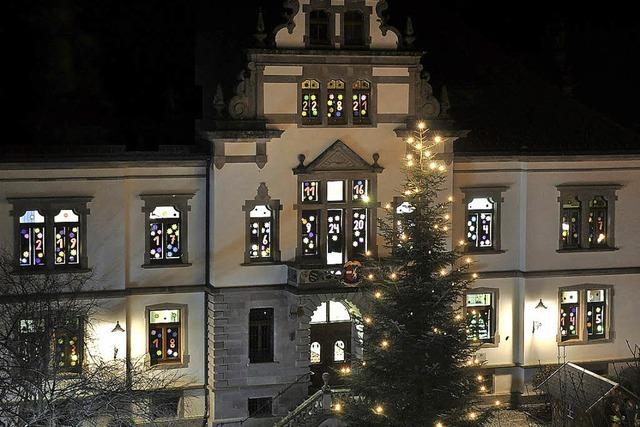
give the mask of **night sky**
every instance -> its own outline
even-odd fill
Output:
[[[22,142],[39,146],[88,144],[124,144],[133,149],[151,148],[160,144],[192,144],[194,120],[201,116],[203,97],[220,81],[229,99],[237,74],[242,68],[242,49],[251,45],[258,5],[263,7],[268,30],[281,23],[281,0],[254,0],[182,2],[81,0],[37,0],[28,2],[10,1],[5,7],[1,32],[4,48],[2,97],[10,111],[3,127]],[[555,87],[599,113],[635,131],[640,131],[636,104],[640,91],[635,79],[640,73],[636,58],[640,45],[640,27],[630,6],[611,2],[590,6],[583,2],[573,5],[548,2],[484,2],[456,0],[417,1],[389,0],[391,23],[403,29],[407,14],[413,17],[418,46],[427,51],[424,61],[437,94],[441,85],[471,89],[492,76],[496,79],[515,65],[547,86]],[[205,88],[195,86],[195,73],[205,77]],[[452,96],[452,114],[458,100]],[[460,105],[464,105],[464,95],[459,96]]]

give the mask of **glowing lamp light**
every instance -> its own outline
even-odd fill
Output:
[[[443,423],[438,421],[437,423],[436,421],[435,427],[444,427],[444,424]]]
[[[370,317],[366,317],[363,319],[366,324],[370,324],[372,323],[372,319]]]
[[[483,381],[483,379],[484,379],[482,375],[478,375],[477,378],[478,381]]]
[[[386,340],[382,340],[380,344],[383,349],[385,349],[389,347],[389,342]]]
[[[502,403],[498,400],[497,400],[493,403],[497,406],[500,406],[501,404]]]
[[[469,413],[469,419],[472,420],[476,420],[477,418],[477,414],[478,413],[473,412]]]
[[[382,298],[382,293],[380,291],[376,291],[374,294],[374,296],[377,300],[378,299]]]
[[[368,258],[369,257],[372,255],[371,251],[367,250],[365,254]]]
[[[418,127],[420,130],[424,130],[426,127],[426,123],[424,122],[420,122],[418,123]]]
[[[480,388],[481,393],[482,392],[485,392],[487,390],[486,387],[487,386],[482,385]]]
[[[444,217],[445,220],[449,220],[450,219],[450,215],[449,214],[445,214]]]
[[[453,202],[453,197],[451,196],[449,196],[447,200],[450,202]]]
[[[409,137],[406,141],[407,143],[412,144],[413,144],[415,140],[414,139],[413,137]]]
[[[469,264],[472,262],[472,259],[468,257],[465,259],[465,261],[468,265]]]
[[[479,277],[477,273],[473,273],[472,276],[473,279],[477,279]]]
[[[462,315],[461,314],[457,314],[455,317],[455,320],[460,320],[462,319]]]
[[[461,240],[458,242],[460,246],[464,246],[465,245],[465,241],[463,240]]]
[[[388,203],[385,205],[385,209],[391,209],[391,205],[392,204]]]
[[[370,274],[366,277],[370,280],[373,280],[374,279],[374,275],[373,274]]]
[[[335,403],[333,407],[334,411],[339,412],[342,410],[342,405],[339,403]]]
[[[443,142],[442,141],[442,137],[438,135],[437,134],[434,138],[434,142],[437,143]]]
[[[381,405],[377,405],[374,410],[376,414],[381,415],[383,414],[384,410],[382,406]]]
[[[396,273],[392,273],[390,276],[390,277],[392,280],[396,280],[397,279],[397,275]]]

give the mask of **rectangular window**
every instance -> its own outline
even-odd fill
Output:
[[[304,203],[318,203],[320,200],[320,181],[303,181],[301,191],[301,201]]]
[[[354,208],[352,211],[353,218],[352,219],[352,228],[351,232],[352,238],[352,258],[363,258],[366,254],[368,250],[368,224],[369,226],[368,218],[369,216],[368,209],[362,208]]]
[[[488,197],[482,198],[474,198],[467,205],[467,241],[469,250],[495,249],[494,244],[494,220],[495,204],[492,199]]]
[[[79,264],[80,241],[80,220],[78,215],[72,210],[61,210],[54,218],[55,252],[55,265],[75,265]]]
[[[608,204],[606,199],[601,196],[597,196],[589,201],[589,216],[588,220],[589,226],[589,247],[608,247],[608,242],[607,238],[608,234],[607,226],[608,220]]]
[[[149,310],[149,322],[148,341],[150,360],[151,365],[166,363],[180,363],[182,360],[182,352],[181,347],[182,343],[181,330],[181,309],[166,309],[162,310]]]
[[[274,334],[274,308],[258,308],[250,310],[249,319],[249,357],[250,363],[258,363],[273,362],[274,358],[273,346]]]
[[[355,81],[352,86],[352,116],[354,124],[366,124],[370,123],[370,109],[371,87],[370,81],[362,80]]]
[[[19,245],[20,255],[19,259],[21,267],[29,267],[33,266],[40,267],[46,265],[45,250],[45,239],[46,235],[45,220],[44,216],[37,210],[31,210],[24,213],[19,219]]]
[[[344,191],[344,181],[340,180],[336,181],[327,181],[326,186],[327,187],[326,196],[327,202],[345,202]]]
[[[345,112],[345,107],[346,95],[344,82],[340,80],[330,80],[327,85],[327,111],[328,123],[334,125],[339,125],[346,124],[347,116]]]
[[[153,263],[180,262],[182,253],[181,250],[181,214],[174,206],[157,206],[149,215],[149,249],[150,261]]]
[[[322,119],[320,107],[320,85],[318,81],[314,80],[304,80],[301,85],[301,113],[302,123],[307,124],[322,124]]]
[[[65,372],[80,372],[82,364],[83,346],[83,334],[84,324],[81,318],[75,318],[61,323],[56,329],[54,339],[54,349],[55,353],[54,360],[58,371]]]
[[[465,306],[467,323],[467,335],[468,339],[474,342],[491,343],[495,343],[495,331],[496,323],[495,316],[496,314],[494,292],[484,292],[480,293],[467,293]]]
[[[352,181],[352,199],[354,202],[357,201],[363,202],[365,203],[369,201],[369,181],[365,179],[356,179]]]
[[[562,249],[566,249],[581,248],[581,204],[579,200],[571,199],[563,202],[562,206],[561,231],[561,237]]]
[[[263,398],[248,398],[248,407],[249,417],[255,418],[266,417],[270,417],[273,415],[272,410],[272,397],[267,397]]]
[[[359,11],[353,10],[344,13],[344,45],[348,47],[362,47],[366,44],[364,40],[365,34],[365,22],[363,13]]]
[[[263,205],[259,205],[250,211],[250,258],[254,260],[272,260],[272,210],[267,206]]]
[[[609,325],[610,311],[610,299],[611,291],[610,287],[582,287],[578,289],[566,289],[560,291],[559,336],[560,342],[577,342],[581,343],[608,339],[610,335]]]
[[[331,209],[327,211],[327,264],[329,265],[344,264],[344,247],[345,239],[343,215],[343,209]]]
[[[157,420],[162,419],[172,419],[178,417],[178,415],[180,404],[180,395],[172,393],[162,392],[157,392],[152,394],[150,400],[150,411],[151,419]]]
[[[306,210],[302,212],[301,224],[302,226],[301,232],[302,246],[302,255],[306,257],[314,257],[319,255],[318,242],[318,219],[319,211],[315,210],[311,211]]]

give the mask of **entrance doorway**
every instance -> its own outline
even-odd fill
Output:
[[[339,370],[345,367],[351,367],[352,353],[352,329],[353,325],[349,311],[342,302],[330,301],[321,304],[313,313],[310,323],[310,368],[313,373],[312,378],[311,393],[316,391],[323,386],[322,373],[327,372],[330,376],[329,383],[332,387],[341,385]]]

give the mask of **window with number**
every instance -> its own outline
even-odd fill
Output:
[[[301,116],[303,124],[321,124],[322,122],[320,99],[321,99],[320,84],[317,80],[306,80],[301,83]]]
[[[330,80],[327,85],[327,115],[329,124],[338,125],[347,124],[347,118],[345,104],[346,100],[345,83],[341,80]]]
[[[246,239],[245,264],[256,263],[280,262],[279,239],[279,213],[281,209],[281,205],[279,200],[271,199],[268,189],[265,183],[261,183],[257,189],[257,193],[253,200],[247,200],[243,208],[246,214]]]
[[[475,343],[496,343],[496,318],[497,312],[496,307],[497,291],[481,290],[474,290],[467,293],[465,299],[465,309],[467,338]]]
[[[21,319],[19,325],[19,345],[16,352],[19,356],[19,362],[22,366],[31,369],[36,365],[45,370],[50,368],[57,373],[81,373],[84,351],[84,333],[85,323],[82,317],[78,316],[70,318],[59,316],[51,316],[46,319]]]
[[[494,249],[494,222],[495,202],[490,198],[474,198],[467,206],[467,240],[468,246],[471,250]]]
[[[249,319],[249,359],[250,363],[265,363],[274,361],[274,308],[257,308],[250,310]]]
[[[159,309],[157,310],[149,310],[148,329],[148,346],[151,365],[165,364],[170,363],[182,363],[182,348],[181,309]]]
[[[559,327],[559,339],[560,343],[587,342],[609,339],[611,334],[610,327],[610,302],[612,290],[611,286],[588,286],[561,289],[559,296],[560,300]]]
[[[371,83],[365,80],[358,80],[352,84],[352,116],[354,124],[366,124],[370,123],[370,113],[371,91]]]
[[[56,364],[58,371],[65,372],[80,372],[82,366],[83,346],[83,341],[84,323],[81,318],[74,318],[63,322],[57,326],[54,338],[54,363]]]
[[[40,271],[76,269],[87,268],[86,247],[86,216],[89,212],[86,204],[93,199],[89,197],[68,197],[64,198],[40,198],[26,199],[8,198],[14,207],[12,212],[16,220],[16,235],[15,248],[17,264],[21,269]]]
[[[560,202],[560,223],[559,252],[565,251],[615,249],[614,240],[614,228],[616,192],[621,186],[616,184],[602,185],[561,185],[557,187],[560,194],[558,201]]]

